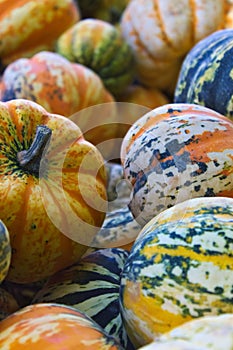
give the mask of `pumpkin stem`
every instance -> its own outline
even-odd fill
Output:
[[[35,137],[29,149],[28,150],[24,150],[17,153],[17,159],[21,168],[22,168],[28,172],[35,175],[39,178],[39,172],[41,159],[44,151],[48,144],[51,138],[52,133],[51,129],[44,125],[39,125],[38,127],[37,125]]]

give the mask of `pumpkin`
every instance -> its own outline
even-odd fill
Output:
[[[66,306],[53,303],[42,303],[33,305],[27,306],[9,316],[0,322],[0,345],[1,349],[16,350],[31,350],[32,348],[36,350],[43,348],[50,350],[70,349],[107,350],[118,350],[122,349],[115,339],[107,334],[102,328],[86,315],[71,307]]]
[[[0,35],[1,39],[0,48],[0,59],[2,62],[3,66],[7,66],[8,64],[21,57],[29,57],[42,50],[52,50],[54,47],[56,39],[67,29],[80,19],[80,14],[79,9],[74,0],[44,0],[40,1],[34,0],[25,0],[21,1],[15,0],[9,5],[9,0],[1,0],[0,5],[0,11],[1,15],[0,24]]]
[[[0,220],[0,283],[4,280],[7,275],[10,265],[12,252],[11,248],[10,237],[8,230],[6,226],[2,220]]]
[[[132,191],[129,206],[136,220],[142,226],[160,212],[178,203],[191,198],[204,196],[208,197],[215,196],[233,197],[233,123],[229,119],[213,110],[199,105],[184,103],[172,103],[154,109],[140,118],[130,128],[122,141],[121,150],[121,156],[125,177],[132,185]]]
[[[212,316],[204,316],[186,323],[176,328],[160,337],[148,345],[139,348],[138,350],[171,350],[169,349],[178,350],[196,350],[200,349],[207,350],[218,350],[222,348],[226,350],[231,350],[233,342],[233,313],[227,313],[222,315]]]
[[[137,79],[146,86],[160,88],[173,96],[175,86],[183,58],[198,41],[215,31],[224,24],[224,2],[217,0],[198,1],[192,2],[184,0],[136,0],[130,1],[123,13],[120,25],[122,36],[132,49],[135,61]]]
[[[89,18],[80,21],[67,30],[58,38],[55,51],[64,56],[72,62],[78,63],[88,67],[99,75],[108,91],[110,91],[113,95],[117,95],[123,91],[132,81],[134,77],[133,56],[130,46],[124,41],[116,27],[107,22],[93,18]]]
[[[82,18],[95,18],[100,19],[113,24],[118,24],[122,14],[125,8],[129,2],[131,0],[77,0],[81,13]]]
[[[233,80],[231,74],[233,66],[231,58],[233,53],[233,29],[224,29],[215,32],[205,38],[195,45],[187,55],[182,65],[176,87],[174,97],[174,103],[194,103],[208,107],[230,118],[233,118],[233,110],[232,106],[233,92]]]
[[[109,249],[101,249],[86,255],[77,263],[72,266],[58,272],[54,275],[50,277],[43,287],[35,296],[32,303],[51,302],[68,305],[72,306],[89,316],[109,334],[115,337],[122,345],[125,350],[127,348],[128,340],[126,332],[122,322],[119,303],[119,289],[121,273],[128,254],[125,250],[118,248],[113,248]]]
[[[13,295],[6,290],[4,288],[0,287],[0,321],[19,309],[19,306],[16,300]]]
[[[29,283],[44,279],[59,270],[77,261],[86,250],[94,235],[99,229],[104,221],[106,209],[106,173],[102,156],[95,146],[84,139],[80,129],[66,117],[48,112],[40,105],[28,100],[16,99],[6,102],[0,102],[1,125],[0,130],[0,191],[1,195],[0,208],[1,216],[9,232],[12,250],[11,264],[7,276],[7,280],[18,283]]]
[[[161,335],[190,320],[204,316],[219,315],[225,313],[233,313],[233,306],[232,302],[233,294],[232,286],[233,276],[233,260],[232,249],[233,227],[233,199],[225,197],[200,197],[187,200],[161,212],[144,226],[136,239],[124,266],[121,280],[120,295],[122,314],[130,339],[136,347],[147,344]]]

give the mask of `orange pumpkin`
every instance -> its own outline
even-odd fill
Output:
[[[53,273],[77,261],[86,250],[89,243],[104,221],[106,206],[106,174],[102,156],[95,146],[85,140],[79,128],[67,118],[56,114],[50,114],[41,106],[31,101],[20,99],[0,103],[0,114],[1,118],[0,127],[0,192],[1,196],[0,205],[1,216],[9,232],[12,249],[11,264],[6,279],[14,282],[28,283],[40,280],[49,276]]]
[[[136,63],[136,71],[139,81],[148,86],[160,88],[171,93],[173,93],[180,68],[183,58],[192,47],[200,40],[211,33],[215,31],[224,24],[224,2],[217,0],[196,1],[164,0],[134,0],[129,3],[122,16],[120,25],[123,37],[131,47],[133,51]]]
[[[4,67],[16,59],[22,57],[30,57],[37,52],[44,50],[52,50],[58,36],[80,19],[80,12],[74,0],[17,0],[12,1],[6,0],[0,0],[0,35],[1,39],[0,50],[0,58]]]
[[[122,349],[115,339],[107,334],[102,328],[89,317],[73,308],[68,306],[49,303],[43,303],[28,306],[16,312],[0,322],[0,348],[11,350],[39,350],[43,349],[50,350],[72,349],[85,350],[118,350]]]

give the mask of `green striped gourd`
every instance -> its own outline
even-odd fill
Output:
[[[138,350],[201,350],[217,350],[221,349],[228,350],[232,350],[233,346],[233,314],[231,313],[214,316],[205,316],[188,322],[176,328],[160,337],[155,341],[145,346],[139,348]]]
[[[132,248],[125,264],[121,280],[120,297],[123,318],[127,328],[129,337],[136,347],[147,344],[157,337],[188,321],[204,316],[219,315],[225,313],[233,313],[233,291],[232,287],[233,275],[233,199],[224,197],[202,197],[191,199],[178,204],[160,213],[143,227]]]
[[[233,118],[233,77],[232,73],[233,65],[232,59],[233,51],[233,29],[224,29],[215,32],[204,38],[192,48],[187,55],[182,64],[175,90],[174,98],[174,102],[178,103],[182,102],[187,103],[196,103],[210,108],[230,118]]]
[[[79,263],[60,271],[49,278],[47,282],[39,292],[34,296],[33,303],[49,302],[53,302],[72,306],[89,316],[107,332],[121,342],[125,349],[132,349],[122,322],[119,303],[119,293],[120,279],[124,264],[129,253],[125,250],[118,248],[113,248],[109,249],[101,249],[84,256]]]
[[[10,238],[8,230],[6,226],[3,222],[4,221],[0,220],[0,283],[4,280],[8,272],[10,266],[11,258],[11,251]]]
[[[107,22],[93,18],[88,18],[80,21],[67,30],[57,39],[56,52],[64,56],[69,60],[83,65],[91,69],[97,74],[99,75],[108,91],[110,91],[114,96],[120,94],[132,81],[134,76],[133,61],[133,57],[130,46],[125,42],[117,28],[113,25]]]

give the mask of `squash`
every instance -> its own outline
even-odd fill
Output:
[[[35,54],[31,59],[22,58],[17,60],[8,65],[2,76],[0,87],[0,100],[4,102],[14,99],[21,98],[34,101],[44,107],[48,112],[62,115],[73,120],[82,130],[86,140],[97,146],[97,145],[106,140],[115,138],[118,128],[117,124],[113,125],[117,117],[114,99],[112,95],[106,90],[99,76],[90,69],[80,64],[72,63],[57,53],[45,51]],[[105,159],[109,157],[114,146],[108,143],[108,147],[101,151]],[[90,109],[94,106],[96,108]]]
[[[110,335],[115,337],[122,345],[125,350],[128,346],[128,340],[126,332],[122,322],[119,303],[119,291],[120,279],[124,264],[129,253],[119,248],[112,248],[110,249],[101,249],[86,255],[77,263],[72,266],[58,272],[54,275],[50,277],[43,287],[35,296],[32,303],[51,302],[62,304],[69,305],[84,313],[90,317]]]
[[[0,11],[1,15],[0,22],[0,35],[1,39],[0,48],[0,59],[4,67],[15,60],[22,57],[31,57],[36,53],[43,50],[53,50],[57,38],[67,29],[80,19],[80,14],[79,9],[74,0],[43,0],[39,1],[35,0],[25,0],[21,1],[17,0],[11,1],[9,6],[9,0],[1,0],[0,5]]]
[[[121,36],[118,30],[111,24],[107,22],[93,18],[88,18],[80,21],[67,30],[58,38],[56,46],[56,52],[62,55],[71,61],[87,66],[99,75],[108,91],[110,91],[114,96],[118,95],[133,81],[134,75],[134,68],[133,55],[130,47]]]
[[[226,350],[231,350],[233,341],[232,339],[233,329],[233,313],[227,313],[222,315],[212,316],[204,316],[186,323],[176,328],[160,337],[151,343],[138,349],[139,350],[196,350],[200,349],[205,350],[218,350],[222,348]]]
[[[16,300],[13,295],[6,290],[1,286],[0,289],[0,321],[7,317],[9,315],[16,311],[20,308]]]
[[[233,53],[233,42],[232,38],[233,34],[233,29],[223,29],[209,35],[194,46],[187,55],[182,65],[176,87],[174,97],[174,103],[194,103],[208,107],[228,117],[233,119],[233,110],[232,106],[233,94],[233,85],[232,70],[233,66],[231,58]]]
[[[16,99],[6,102],[0,102],[1,125],[0,130],[0,160],[1,164],[0,181],[0,191],[1,195],[0,208],[1,216],[9,232],[12,250],[11,264],[7,276],[7,280],[18,283],[29,283],[44,279],[59,270],[77,261],[83,254],[104,221],[106,209],[106,173],[102,156],[95,146],[84,139],[78,126],[64,116],[49,113],[40,105],[28,100]]]
[[[0,283],[3,282],[3,281],[7,275],[10,265],[12,253],[10,240],[10,236],[8,230],[6,226],[2,220],[0,220]]]
[[[120,293],[120,303],[123,317],[130,339],[137,348],[150,342],[161,335],[184,323],[203,316],[219,315],[225,313],[233,313],[233,306],[232,302],[233,294],[232,286],[233,276],[233,260],[232,249],[233,227],[233,199],[225,197],[200,197],[187,200],[161,212],[145,225],[136,239],[124,266],[121,280]]]
[[[195,44],[200,40],[224,25],[224,1],[214,0],[201,1],[169,0],[131,0],[123,13],[120,25],[122,36],[132,49],[136,66],[136,75],[139,81],[146,86],[159,88],[173,96],[173,94],[180,68],[184,57]]]
[[[121,157],[125,177],[132,185],[131,199],[129,205],[135,219],[142,226],[160,212],[178,203],[191,198],[203,196],[209,197],[216,196],[233,197],[233,123],[229,119],[213,110],[199,105],[184,103],[172,103],[154,109],[137,120],[128,131],[122,142],[121,149]]]
[[[69,306],[52,303],[42,303],[33,305],[27,306],[9,316],[0,322],[0,348],[11,350],[31,350],[32,348],[36,350],[43,348],[47,350],[74,349],[85,350],[122,350],[119,344],[89,317],[75,309]]]

